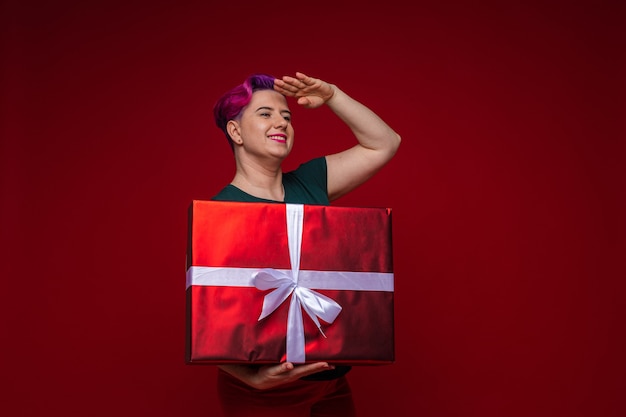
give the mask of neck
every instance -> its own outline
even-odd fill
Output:
[[[245,192],[256,197],[276,201],[284,201],[284,189],[282,183],[282,171],[280,166],[276,169],[272,170],[257,166],[241,166],[238,164],[236,173],[231,183],[233,185]]]

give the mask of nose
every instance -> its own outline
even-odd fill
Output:
[[[275,116],[275,119],[274,124],[276,128],[285,129],[287,125],[287,120],[281,115],[279,114]]]

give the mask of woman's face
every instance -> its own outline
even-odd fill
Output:
[[[239,137],[245,150],[259,156],[272,156],[282,159],[286,157],[293,147],[294,131],[291,121],[291,116],[286,99],[282,94],[272,90],[261,90],[253,93],[252,99],[242,113],[239,123]]]

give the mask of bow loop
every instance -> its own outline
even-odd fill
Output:
[[[254,286],[260,290],[276,289],[264,297],[262,310],[258,320],[265,318],[278,308],[289,296],[294,291],[295,284],[290,276],[284,272],[269,268],[255,272],[252,276]]]

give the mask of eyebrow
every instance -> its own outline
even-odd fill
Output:
[[[262,106],[256,109],[256,113],[257,112],[260,110],[267,110],[274,111],[275,109],[271,107],[266,106]],[[290,116],[291,114],[292,113],[288,110],[281,110],[280,113],[288,113]]]

